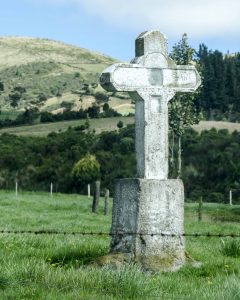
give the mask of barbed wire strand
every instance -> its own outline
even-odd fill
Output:
[[[194,238],[203,237],[211,237],[222,238],[227,237],[236,238],[240,238],[240,232],[239,234],[231,233],[209,233],[211,232],[203,233],[185,233],[181,234],[161,233],[155,233],[133,232],[114,232],[116,233],[108,232],[95,232],[89,231],[91,232],[81,231],[75,231],[69,232],[69,231],[47,230],[0,230],[0,234],[24,234],[45,235],[72,235],[93,236],[120,236],[129,235],[144,236],[148,236],[155,237],[153,236],[172,237],[196,237]]]

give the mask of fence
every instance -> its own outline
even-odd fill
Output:
[[[178,236],[187,237],[193,237],[197,238],[202,237],[207,237],[212,238],[210,237],[219,238],[229,237],[234,238],[240,238],[240,232],[239,234],[229,233],[225,234],[221,233],[209,233],[211,232],[203,233],[184,233],[180,235],[178,234],[160,233],[128,232],[120,232],[116,233],[106,232],[86,232],[82,231],[70,232],[65,231],[49,230],[0,230],[0,234],[20,234],[47,235],[72,235],[93,236],[113,236],[120,235],[118,236],[131,235],[144,236],[148,236],[155,237],[153,236],[172,237],[180,237]]]

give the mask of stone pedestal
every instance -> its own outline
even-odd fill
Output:
[[[144,269],[154,271],[174,271],[180,268],[184,263],[185,254],[184,251],[184,238],[182,235],[184,231],[184,188],[181,180],[133,179],[122,179],[116,181],[113,207],[112,228],[111,253],[116,261],[118,255],[121,260],[130,261],[140,263]]]

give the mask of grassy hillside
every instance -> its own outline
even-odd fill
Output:
[[[11,110],[19,111],[23,110],[27,107],[35,107],[41,110],[45,110],[57,113],[70,106],[72,110],[77,110],[88,107],[94,102],[98,100],[95,96],[100,93],[106,94],[98,84],[99,75],[103,69],[115,62],[115,60],[107,56],[84,49],[52,40],[20,37],[0,37],[0,105],[3,112]],[[125,100],[125,109],[131,108],[131,104],[127,96],[127,103]],[[109,100],[119,99],[117,94]],[[122,96],[123,100],[126,96]]]
[[[85,123],[85,120],[75,120],[71,121],[66,121],[53,123],[30,125],[7,128],[0,129],[0,134],[6,133],[19,135],[26,136],[45,136],[52,132],[59,132],[67,130],[69,126],[73,127],[81,125]],[[124,124],[125,127],[128,124],[134,124],[134,117],[113,117],[115,118],[89,119],[90,125],[90,129],[94,130],[98,133],[105,131],[111,131],[117,129],[117,123],[121,120]],[[227,129],[230,133],[234,131],[240,131],[240,124],[238,123],[223,122],[211,121],[202,121],[197,125],[192,126],[196,131],[200,132],[204,130],[208,130],[212,128],[216,128],[217,130],[222,129]]]
[[[186,238],[186,248],[189,255],[203,264],[200,268],[194,268],[188,264],[178,272],[174,273],[155,274],[145,273],[136,265],[115,270],[107,267],[98,267],[91,264],[97,257],[107,254],[109,250],[109,236],[56,235],[12,234],[1,234],[0,251],[1,272],[0,281],[0,298],[17,300],[24,299],[68,300],[72,299],[97,300],[138,299],[184,299],[207,300],[211,299],[226,300],[239,300],[240,282],[239,252],[226,250],[232,243],[233,239],[229,238],[224,239],[204,237],[199,238],[191,237]],[[100,202],[100,209],[98,214],[91,214],[91,200],[84,196],[72,195],[54,194],[52,198],[46,193],[20,193],[17,198],[13,192],[0,191],[0,230],[54,230],[70,232],[75,231],[110,232],[111,216],[103,216],[103,198]],[[232,207],[225,205],[204,204],[203,218],[202,222],[197,222],[197,204],[185,204],[185,230],[189,233],[197,232],[232,233],[239,233],[239,206]]]

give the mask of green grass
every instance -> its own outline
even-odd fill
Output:
[[[0,245],[0,299],[55,299],[59,300],[82,299],[200,299],[234,300],[240,298],[240,257],[231,255],[222,251],[222,241],[228,242],[233,239],[206,238],[196,238],[192,237],[186,239],[186,248],[190,256],[204,264],[197,269],[187,265],[175,273],[167,273],[153,274],[142,272],[138,266],[134,265],[115,270],[108,267],[95,267],[91,264],[97,257],[107,254],[109,249],[109,238],[105,236],[56,235],[8,234],[1,234]],[[17,198],[13,192],[0,191],[0,229],[17,230],[26,230],[53,229],[61,231],[82,231],[109,232],[112,216],[103,216],[103,199],[101,200],[99,214],[91,214],[91,200],[84,196],[56,194],[51,198],[48,193],[20,193]],[[240,206],[231,207],[227,205],[204,204],[202,222],[197,222],[197,204],[186,204],[185,215],[185,226],[186,232],[240,233],[239,215]],[[218,215],[231,216],[230,221],[218,221]]]
[[[18,111],[10,110],[8,111],[1,111],[0,116],[0,120],[11,119],[9,120],[14,120],[18,117],[19,113]]]

